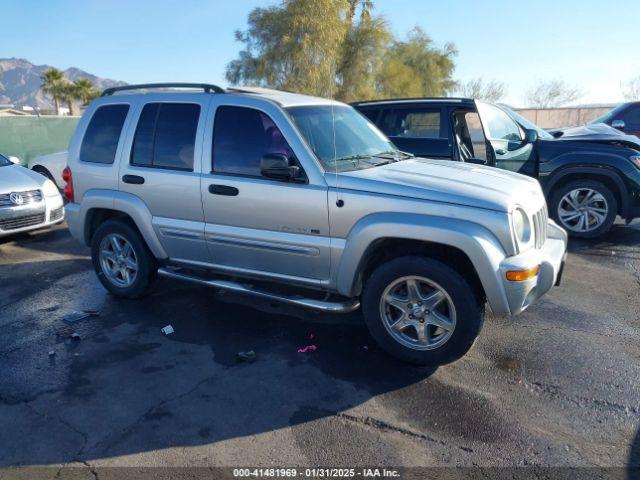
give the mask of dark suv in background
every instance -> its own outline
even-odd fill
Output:
[[[630,135],[635,135],[640,137],[640,102],[627,102],[619,105],[603,115],[590,122],[592,124],[604,123],[620,131]]]
[[[640,139],[611,130],[597,131],[575,129],[551,135],[504,105],[493,105],[469,99],[445,98],[423,98],[359,102],[352,105],[373,122],[402,150],[421,157],[447,159],[489,165],[527,175],[538,179],[546,195],[551,216],[576,237],[596,237],[610,230],[618,214],[629,222],[640,214]]]

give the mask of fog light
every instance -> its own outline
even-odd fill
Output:
[[[530,269],[524,270],[512,270],[506,272],[506,279],[510,281],[515,281],[519,282],[528,280],[538,275],[540,269],[539,265]]]

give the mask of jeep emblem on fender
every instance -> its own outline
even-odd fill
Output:
[[[25,201],[23,196],[19,193],[11,193],[9,196],[9,200],[15,205],[23,205]]]

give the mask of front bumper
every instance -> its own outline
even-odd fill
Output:
[[[567,233],[550,219],[548,225],[548,238],[541,249],[532,249],[522,254],[506,258],[500,263],[499,269],[510,314],[514,315],[520,313],[550,290],[555,285],[559,283],[567,252]],[[506,272],[517,270],[527,270],[535,267],[539,266],[539,273],[532,278],[522,281],[510,281],[506,279]]]
[[[58,195],[57,196],[45,197],[39,202],[20,206],[0,208],[0,237],[41,229],[60,223],[64,221],[65,213],[62,196]]]

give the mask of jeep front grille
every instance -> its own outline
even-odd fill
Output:
[[[29,190],[31,191],[13,192],[5,194],[0,194],[0,207],[13,207],[21,205],[25,205],[29,204],[38,203],[42,201],[42,194],[40,190]],[[15,204],[11,199],[11,195],[15,193],[19,195],[22,199],[22,203]]]
[[[534,224],[535,246],[538,249],[542,247],[546,241],[547,237],[548,215],[546,204],[544,207],[534,214],[533,219]]]
[[[38,214],[18,217],[4,220],[0,220],[0,230],[8,231],[15,230],[23,228],[40,224],[45,222],[45,213],[40,213]]]

